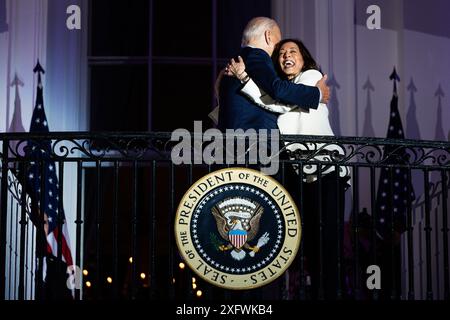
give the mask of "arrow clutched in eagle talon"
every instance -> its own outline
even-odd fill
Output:
[[[269,233],[267,232],[266,232],[258,239],[258,243],[257,244],[252,250],[249,254],[252,257],[254,257],[256,252],[257,252],[261,249],[260,248],[267,244],[270,239],[269,237]]]

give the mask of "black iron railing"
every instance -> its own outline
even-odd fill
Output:
[[[179,141],[171,141],[171,133],[52,133],[48,134],[0,134],[1,147],[0,250],[0,295],[6,299],[40,299],[65,297],[79,299],[172,299],[176,298],[209,299],[245,298],[290,299],[389,299],[450,299],[450,290],[448,209],[449,205],[450,143],[444,142],[341,137],[283,136],[279,160],[279,171],[275,176],[294,197],[301,215],[306,214],[303,206],[314,182],[319,191],[325,183],[333,185],[332,190],[340,192],[347,188],[344,198],[335,197],[336,207],[344,207],[343,216],[338,215],[333,225],[338,235],[334,243],[327,240],[326,205],[322,200],[329,195],[311,193],[317,200],[317,224],[302,218],[303,230],[317,229],[314,248],[306,235],[295,262],[285,274],[269,286],[242,293],[216,288],[198,278],[185,267],[177,251],[173,231],[175,210],[185,191],[198,179],[208,173],[224,166],[248,166],[253,164],[173,164],[170,153]],[[380,266],[382,289],[370,289],[367,285],[369,266]],[[330,250],[337,250],[336,268],[332,271],[322,263]],[[57,188],[51,189],[48,170],[56,170]],[[72,263],[67,274],[67,253],[63,241],[68,241]],[[56,204],[54,220],[45,206]],[[48,227],[60,230],[49,239]],[[395,194],[398,187],[412,197]],[[330,290],[329,272],[336,280]],[[39,187],[31,182],[39,175]],[[197,290],[202,290],[203,296],[197,297]],[[341,177],[332,172],[345,172]],[[344,177],[349,184],[340,184]],[[314,259],[307,250],[314,250]],[[396,206],[402,199],[403,207]]]

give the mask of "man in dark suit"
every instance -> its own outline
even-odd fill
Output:
[[[281,33],[277,24],[274,20],[264,17],[256,17],[249,22],[244,30],[242,40],[242,49],[239,55],[243,58],[247,73],[261,89],[265,91],[270,97],[283,103],[294,105],[300,105],[304,108],[317,109],[319,102],[327,103],[329,96],[329,89],[325,84],[326,76],[319,81],[315,87],[296,84],[279,78],[275,70],[271,57],[276,44],[281,40]],[[221,81],[219,89],[219,122],[218,126],[223,132],[227,129],[277,129],[277,114],[273,113],[258,106],[239,91],[244,84],[234,77],[224,76]]]

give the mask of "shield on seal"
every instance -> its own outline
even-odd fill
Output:
[[[237,249],[239,249],[246,243],[247,239],[247,233],[245,230],[239,229],[234,229],[229,232],[229,240],[232,245]]]

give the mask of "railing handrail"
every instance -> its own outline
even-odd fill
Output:
[[[396,139],[369,137],[343,136],[328,136],[306,135],[280,135],[280,138],[286,141],[319,142],[333,142],[337,141],[341,143],[350,144],[350,143],[357,144],[390,145],[397,145],[422,147],[435,147],[450,148],[450,141],[421,140],[407,139]],[[10,132],[6,133],[0,133],[0,140],[15,140],[39,138],[46,139],[72,138],[76,139],[109,137],[118,138],[163,138],[170,139],[172,132],[111,132],[107,131],[103,132],[75,131],[55,131],[47,133]],[[237,133],[232,136],[239,137],[244,137],[247,135]],[[188,131],[193,135],[194,132]]]

